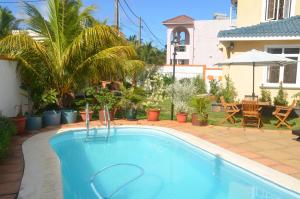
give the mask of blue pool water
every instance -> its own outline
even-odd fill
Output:
[[[124,199],[295,199],[299,199],[300,195],[271,183],[232,164],[225,161],[220,158],[193,146],[175,137],[157,130],[140,128],[116,128],[107,142],[102,139],[98,138],[86,140],[86,131],[72,131],[55,136],[51,139],[50,143],[60,159],[61,163],[64,197],[66,199],[96,199],[101,198]],[[98,130],[98,134],[105,133],[104,130]]]

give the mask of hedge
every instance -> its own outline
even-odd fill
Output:
[[[12,136],[16,134],[16,128],[13,122],[7,118],[3,117],[0,117],[0,159],[4,158],[7,152],[10,142]]]

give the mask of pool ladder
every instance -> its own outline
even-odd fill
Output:
[[[128,185],[135,181],[144,175],[144,173],[145,173],[143,168],[135,164],[129,163],[117,163],[119,164],[115,164],[105,167],[93,175],[90,180],[90,185],[92,189],[96,196],[100,199],[109,199],[115,195],[117,193]],[[100,194],[96,187],[94,182],[97,176],[101,175],[104,172],[112,168],[116,167],[120,167],[122,166],[126,166],[133,167],[139,170],[139,173],[131,179],[127,181],[123,184],[118,187],[105,197]]]
[[[104,105],[104,125],[105,125],[107,130],[105,136],[105,140],[107,141],[110,135],[111,128],[111,124],[110,113],[107,105]],[[89,105],[87,102],[85,110],[86,116],[86,127],[87,131],[86,135],[86,139],[91,138],[90,131],[90,122],[89,109]]]

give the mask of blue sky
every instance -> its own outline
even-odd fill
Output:
[[[165,44],[166,36],[166,28],[160,23],[165,20],[180,15],[185,14],[194,18],[195,19],[212,19],[213,13],[218,12],[229,14],[230,0],[211,0],[207,1],[201,0],[126,0],[135,13],[139,16],[141,16],[151,29],[156,36]],[[84,5],[95,5],[97,9],[94,14],[96,18],[102,20],[107,19],[109,24],[113,24],[114,8],[114,0],[83,0]],[[137,34],[138,28],[130,22],[130,21],[125,15],[121,9],[120,12],[120,18],[122,31],[127,35],[132,35]],[[15,13],[18,18],[25,17],[19,4],[0,4],[3,6],[7,6]],[[162,48],[161,44],[155,39],[151,35],[145,28],[143,28],[142,37],[144,41],[152,41],[158,47]],[[124,3],[124,0],[119,0],[132,20],[136,23],[138,23],[137,19],[129,11]],[[42,10],[46,11],[46,3],[36,3]]]

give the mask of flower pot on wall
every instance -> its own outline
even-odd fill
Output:
[[[27,132],[28,131],[33,131],[38,130],[42,128],[42,118],[41,116],[37,116],[31,115],[33,116],[27,116],[26,125]]]
[[[85,121],[86,121],[86,112],[84,111],[80,111],[80,115],[82,120]],[[92,120],[93,112],[94,111],[89,111],[89,116],[90,122]]]
[[[147,117],[148,121],[159,121],[160,111],[159,109],[149,109],[147,112]]]
[[[188,115],[187,113],[177,113],[176,116],[177,121],[180,123],[185,123],[187,121]]]
[[[77,119],[77,111],[73,110],[62,110],[62,124],[68,124],[75,123]]]
[[[99,119],[102,123],[105,119],[104,114],[104,110],[100,110],[99,113]],[[116,109],[112,109],[114,110],[110,111],[110,121],[113,121],[115,117],[115,115]]]
[[[16,126],[18,134],[19,135],[21,135],[25,133],[26,121],[26,117],[22,117],[24,116],[20,117],[16,117],[12,118],[12,120]]]
[[[127,109],[126,112],[126,119],[130,121],[138,120],[137,119],[137,110],[134,108],[129,108],[131,109]]]
[[[56,111],[52,110],[54,111],[45,111],[43,114],[42,118],[43,122],[43,126],[47,127],[48,126],[56,126],[60,125],[61,121],[61,113],[60,111]]]

